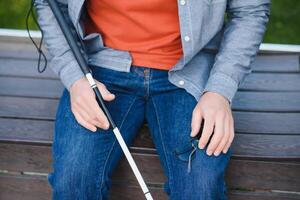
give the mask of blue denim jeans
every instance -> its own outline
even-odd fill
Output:
[[[194,149],[191,170],[188,172],[188,162],[175,152],[176,148],[186,145],[190,139],[192,113],[197,103],[194,97],[183,89],[176,86],[168,81],[168,74],[167,70],[162,70],[132,65],[130,72],[123,72],[97,66],[91,66],[93,77],[107,86],[108,90],[117,95],[112,102],[106,102],[106,106],[124,138],[126,143],[130,146],[145,120],[149,127],[151,135],[159,156],[166,177],[165,190],[171,200],[213,200],[226,199],[226,185],[224,179],[224,172],[227,166],[231,153],[231,148],[226,154],[222,153],[218,156],[208,156],[204,150]],[[105,130],[99,128],[96,133],[92,132],[78,124],[71,111],[69,91],[65,89],[60,100],[56,115],[54,140],[52,149],[53,157],[53,172],[49,173],[48,180],[53,190],[53,199],[58,200],[92,200],[107,199],[109,189],[111,185],[110,177],[123,153],[111,129]]]

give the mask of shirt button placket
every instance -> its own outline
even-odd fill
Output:
[[[186,35],[184,38],[185,41],[188,42],[190,41],[190,37]]]
[[[192,52],[192,47],[193,49],[191,42],[192,39],[191,36],[190,14],[188,13],[190,12],[187,6],[187,0],[179,0],[179,3],[181,7],[180,10],[181,10],[180,14],[181,13],[180,17],[182,18],[181,21],[182,21],[181,28],[181,32],[183,41],[185,44],[183,45],[185,60],[189,60],[190,57]]]
[[[180,80],[179,83],[179,85],[183,86],[184,84],[184,80]]]

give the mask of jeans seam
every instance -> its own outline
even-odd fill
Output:
[[[101,183],[100,188],[97,189],[100,190],[101,190],[103,186],[104,182],[104,177],[106,170],[108,161],[115,146],[115,144],[117,140],[116,138],[115,138],[113,143],[111,147],[108,155],[104,165],[103,170],[101,177]],[[119,129],[121,130],[123,124],[129,113],[137,98],[136,96],[133,101],[129,107],[127,111],[124,116],[123,120],[121,122]],[[102,196],[101,191],[97,194],[100,194],[101,198],[101,199],[98,197],[96,198],[101,200],[102,198]],[[114,134],[113,132],[112,134]],[[98,180],[100,180],[99,178]]]
[[[159,134],[163,149],[164,156],[166,161],[166,165],[168,170],[168,175],[169,183],[171,186],[172,181],[172,177],[171,173],[170,166],[167,155],[166,154],[166,149],[163,139],[160,123],[158,118],[157,109],[155,104],[152,98],[150,98],[150,99],[153,104],[154,110],[156,117],[158,125]]]

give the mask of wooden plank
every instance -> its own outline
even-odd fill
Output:
[[[234,112],[235,124],[235,130],[237,133],[256,134],[271,134],[275,135],[279,134],[284,135],[299,135],[300,125],[298,122],[300,118],[300,113],[262,113],[240,112]],[[33,142],[51,144],[53,136],[54,130],[54,123],[53,119],[49,120],[22,119],[6,118],[0,118],[0,141],[16,141],[22,142],[31,141]],[[152,139],[148,137],[149,133],[147,124],[144,124],[140,132],[145,134],[139,134],[139,139],[140,143],[135,143],[138,145]]]
[[[0,172],[0,199],[3,200],[12,200],[10,199],[19,200],[47,200],[51,199],[51,190],[45,177],[33,176],[24,176],[1,174]]]
[[[279,54],[263,55],[261,54],[257,56],[252,65],[253,72],[299,72],[300,69],[299,64],[299,54]]]
[[[29,176],[24,176],[10,175],[0,174],[0,200],[20,199],[25,200],[45,200],[51,199],[51,189],[45,177]],[[256,192],[246,191],[230,190],[228,193],[229,200],[245,200],[243,199],[252,200],[283,200],[292,200],[299,199],[299,195],[291,193],[291,194],[280,192],[282,193],[276,192],[264,191]],[[110,192],[110,198],[108,199],[115,200],[136,200],[143,199],[143,195],[140,188],[132,186],[125,185],[121,185],[113,184],[112,188]],[[155,200],[166,200],[167,196],[166,195],[161,188],[156,188],[150,187],[151,192]]]
[[[249,87],[254,87],[251,85],[248,86],[248,82],[251,84],[255,84],[255,87],[261,87],[269,89],[270,88],[277,87],[287,89],[293,88],[297,87],[293,84],[290,84],[294,81],[288,78],[297,78],[296,81],[299,81],[299,63],[299,55],[278,55],[276,56],[258,56],[256,61],[253,67],[252,73],[247,76],[244,82],[241,86],[242,89]],[[36,59],[31,60],[19,58],[12,58],[0,57],[0,75],[12,76],[29,77],[44,78],[59,79],[57,75],[51,70],[48,65],[46,69],[42,74],[37,71],[37,65],[38,63]],[[286,80],[287,83],[282,84],[282,79]],[[283,74],[283,72],[287,72],[289,74]],[[42,60],[41,67],[44,63]],[[255,83],[260,80],[259,84]],[[276,83],[276,85],[272,85],[272,83]],[[296,74],[290,74],[294,72]],[[268,73],[265,72],[272,72]]]
[[[300,112],[300,93],[288,92],[283,93],[249,92],[238,92],[234,99],[232,107],[234,111],[248,111],[255,112],[253,111],[264,112]],[[55,115],[56,108],[58,104],[58,99],[31,98],[25,97],[16,97],[0,96],[0,117],[32,118],[37,119],[48,119],[53,120]]]
[[[60,81],[51,79],[36,79],[28,78],[4,77],[0,77],[0,95],[17,96],[23,97],[21,96],[30,97],[34,97],[55,98],[59,98],[64,88],[64,87]]]
[[[8,144],[0,143],[0,148],[1,150],[0,155],[1,161],[0,165],[0,169],[3,169],[11,171],[19,171],[40,172],[47,172],[51,170],[51,148],[48,146],[36,146],[30,145],[12,144]]]
[[[266,191],[245,191],[233,190],[229,190],[227,195],[229,200],[295,200],[299,200],[300,199],[300,195],[291,193],[291,194],[287,193],[283,193]],[[128,186],[122,185],[124,186],[114,187],[112,189],[112,194],[110,198],[112,200],[117,200],[121,199],[128,200],[132,200],[133,198],[140,199],[144,199],[142,193],[141,193],[139,188],[135,187]],[[154,192],[152,188],[152,190],[155,198],[153,199],[163,200],[167,200],[163,191],[156,197],[158,191],[156,189]]]
[[[253,71],[266,72],[299,72],[299,54],[270,54],[272,55],[259,54],[256,58],[252,65]],[[6,41],[0,41],[0,57],[31,59],[37,59],[38,55],[37,51],[36,51],[34,46],[29,42],[19,42],[21,41],[15,42],[10,41],[4,42]],[[48,58],[50,57],[46,50],[45,52]],[[28,40],[28,38],[24,38],[24,40]]]
[[[24,118],[45,119],[54,119],[55,114],[58,103],[58,99],[50,99],[32,98],[28,98],[10,97],[0,96],[0,117],[5,117]]]
[[[41,120],[21,119],[0,118],[0,141],[23,142],[29,142],[42,143],[49,144],[51,143],[53,139],[54,127],[54,122],[52,121]]]
[[[242,160],[231,158],[228,168],[226,172],[226,180],[229,188],[233,189],[235,188],[253,190],[277,190],[296,191],[300,191],[300,169],[300,163],[286,162],[253,161],[251,160]],[[143,175],[149,183],[159,183],[163,184],[166,180],[160,166],[159,160],[157,156],[149,156],[135,155],[134,157],[140,167]],[[135,181],[135,177],[133,175],[129,166],[126,161],[122,159],[113,176],[113,180],[121,180],[133,182]],[[147,164],[151,162],[151,165]]]
[[[300,135],[284,135],[262,134],[248,134],[236,133],[234,141],[232,146],[233,148],[233,155],[237,157],[262,158],[266,158],[279,159],[283,158],[290,159],[300,159]],[[25,133],[18,138],[6,136],[8,135],[2,132],[1,135],[0,140],[5,141],[21,141],[39,144],[51,144],[50,136],[45,135],[41,137],[30,138]],[[144,127],[141,131],[134,144],[134,147],[150,148],[155,149],[149,133],[149,130]],[[41,127],[45,128],[45,125]],[[37,139],[36,141],[33,139]]]
[[[235,133],[235,137],[234,141],[232,145],[233,152],[232,156],[240,158],[249,158],[253,159],[258,158],[263,159],[261,158],[276,159],[286,159],[295,160],[293,159],[300,160],[300,136],[296,135],[276,135],[278,136],[271,135],[245,134]],[[154,148],[152,141],[149,134],[145,133],[140,134],[141,136],[137,138],[134,144],[134,147],[141,147]]]
[[[236,188],[252,190],[277,190],[296,191],[300,191],[300,162],[279,162],[265,161],[245,160],[231,159],[228,168],[226,175],[227,184],[231,189]]]
[[[235,156],[242,157],[253,157],[276,158],[300,158],[300,137],[295,135],[286,136],[284,135],[277,135],[275,138],[274,135],[244,134],[236,134],[232,147],[234,152]]]
[[[30,77],[0,76],[0,95],[16,96],[33,97],[55,98],[59,98],[62,90],[65,89],[61,82],[57,79],[52,79],[40,78],[35,74],[36,78]],[[300,88],[298,87],[300,84],[300,73],[298,74],[250,74],[241,85],[240,88],[243,92],[248,91],[260,91],[293,92],[300,92]],[[3,73],[4,75],[10,73]],[[28,75],[30,74],[22,73],[24,74]],[[25,69],[22,70],[25,71]]]
[[[299,72],[294,74],[288,73],[290,74],[276,73],[253,73],[249,74],[241,84],[239,87],[239,90],[248,91],[274,91],[278,92],[283,91],[300,91],[300,74]]]
[[[240,91],[242,92],[237,92],[233,100],[232,105],[233,110],[244,111],[252,111],[252,112],[256,111],[261,112],[261,111],[270,112],[300,112],[300,93],[298,92],[282,92],[284,93],[276,92],[244,92]]]
[[[0,56],[0,75],[3,76],[14,76],[27,77],[46,78],[55,79],[59,80],[58,76],[51,70],[49,66],[47,66],[46,70],[42,73],[37,72],[37,67],[38,61],[36,60],[31,60],[12,58],[1,58]],[[41,68],[43,68],[44,64],[43,60],[41,63]]]
[[[20,59],[20,58],[24,59],[33,60],[37,60],[38,58],[38,53],[36,49],[32,43],[24,43],[20,42],[16,43],[13,43],[10,41],[6,42],[1,42],[0,45],[0,57],[7,58],[15,58]],[[52,59],[51,58],[50,54],[46,51],[44,51],[46,55],[48,60]]]
[[[227,170],[226,179],[230,188],[264,189],[298,191],[300,191],[300,161],[296,162],[280,161],[281,162],[268,161],[242,160],[232,157],[229,166]],[[51,147],[47,146],[40,146],[16,144],[8,144],[0,143],[0,169],[11,171],[19,171],[32,172],[47,173],[51,171]],[[158,156],[155,154],[149,154],[133,153],[134,158],[141,171],[145,180],[149,183],[161,184],[165,181],[165,177],[162,171]],[[113,176],[113,180],[118,181],[122,180],[128,182],[135,182],[135,178],[126,160],[123,157]]]
[[[299,194],[291,193],[287,193],[281,192],[283,193],[278,192],[264,191],[241,191],[235,190],[233,191],[229,191],[228,198],[234,200],[298,200],[300,199],[300,195]]]
[[[269,134],[285,134],[283,135],[291,134],[300,135],[300,122],[299,124],[300,117],[300,113],[274,113],[268,112],[270,113],[258,112],[242,112],[234,111],[233,114],[235,125],[235,131],[241,133],[246,133]]]
[[[234,156],[240,157],[271,158],[286,158],[293,159],[300,158],[300,135],[293,135],[255,134],[245,134],[236,132],[235,139],[233,145],[233,152]],[[10,121],[7,119],[1,119],[3,124],[5,124],[1,129],[8,132],[1,131],[0,136],[0,140],[4,141],[19,142],[25,142],[40,144],[47,144],[49,145],[53,142],[51,142],[53,131],[53,126],[48,122],[43,123],[37,126],[30,126],[33,125],[38,124],[37,121],[27,121],[17,120],[15,125],[20,124],[24,124],[28,122],[24,127],[18,128],[17,126],[13,127],[14,123],[12,120],[10,126],[4,122]],[[154,148],[153,143],[150,136],[149,131],[147,127],[143,127],[140,131],[141,134],[137,137],[133,147],[141,147]],[[42,131],[39,136],[38,131]],[[30,130],[27,132],[22,130]],[[50,128],[49,131],[45,129]],[[18,132],[14,132],[15,129]],[[19,136],[18,133],[22,133]],[[10,136],[9,130],[11,134]]]

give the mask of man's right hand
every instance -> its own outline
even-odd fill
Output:
[[[74,82],[70,88],[71,105],[71,109],[78,123],[84,127],[94,132],[98,129],[95,127],[98,127],[107,130],[109,127],[109,123],[107,118],[96,100],[96,97],[94,92],[86,78],[87,77],[82,77],[82,78]],[[104,100],[107,101],[112,101],[115,97],[115,95],[109,92],[104,84],[96,80],[95,81]]]

